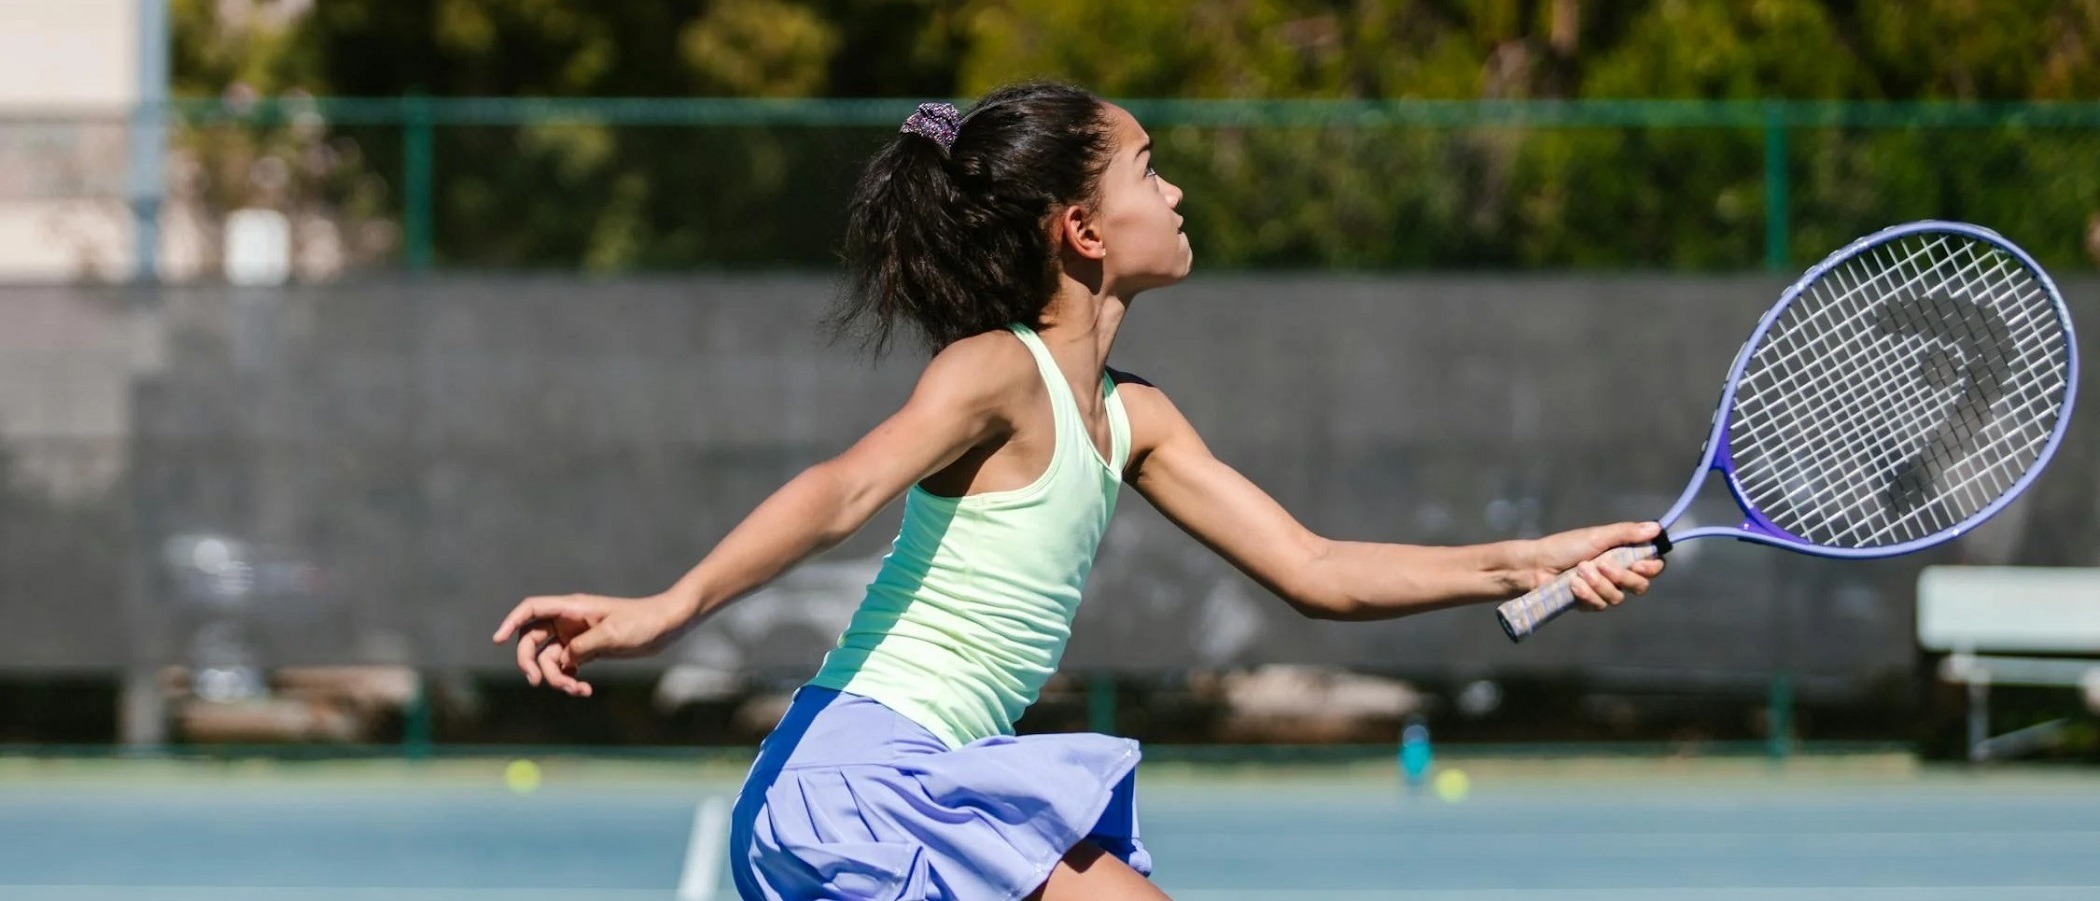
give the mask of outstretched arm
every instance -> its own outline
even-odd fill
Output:
[[[1215,456],[1162,391],[1135,380],[1119,387],[1135,431],[1128,481],[1164,515],[1309,618],[1373,621],[1474,602],[1503,600],[1524,593],[1570,568],[1581,567],[1584,577],[1575,581],[1576,596],[1592,609],[1618,604],[1627,593],[1640,594],[1663,567],[1659,558],[1626,569],[1596,558],[1615,547],[1652,539],[1659,529],[1652,523],[1622,523],[1573,531],[1538,539],[1452,547],[1338,541],[1321,537],[1303,526],[1269,495]]]
[[[671,588],[656,596],[634,599],[581,595],[531,597],[517,605],[498,627],[492,639],[499,644],[518,636],[517,661],[532,685],[545,683],[574,695],[590,695],[590,685],[574,678],[577,667],[597,657],[637,657],[658,651],[691,624],[769,582],[802,561],[844,541],[909,486],[949,466],[968,451],[1008,431],[1015,396],[1033,386],[1034,370],[1005,365],[989,356],[1012,351],[989,341],[960,341],[934,357],[904,406],[839,456],[806,469],[767,498]]]

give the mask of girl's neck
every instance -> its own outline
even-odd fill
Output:
[[[1128,307],[1127,299],[1106,294],[1096,294],[1068,278],[1044,312],[1041,336],[1063,364],[1084,364],[1085,371],[1099,373],[1105,364]],[[1084,360],[1065,357],[1066,353],[1085,354]]]

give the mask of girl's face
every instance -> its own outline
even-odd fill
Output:
[[[1106,105],[1113,136],[1110,162],[1100,177],[1098,207],[1090,218],[1099,240],[1104,288],[1126,297],[1142,290],[1174,284],[1189,275],[1193,254],[1176,208],[1183,197],[1182,191],[1152,170],[1150,137],[1134,118],[1118,106]]]

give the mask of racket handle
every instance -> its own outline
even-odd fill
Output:
[[[1549,621],[1577,605],[1578,601],[1572,590],[1572,583],[1577,574],[1573,568],[1556,577],[1552,582],[1499,606],[1497,612],[1499,622],[1512,641],[1519,642]],[[1639,561],[1659,556],[1660,552],[1654,543],[1616,548],[1603,556],[1623,569]]]

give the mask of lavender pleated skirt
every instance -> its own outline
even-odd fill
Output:
[[[868,697],[804,686],[775,730],[765,741],[736,803],[732,821],[730,864],[739,894],[746,899],[907,899],[933,901],[1010,901],[1038,889],[1068,849],[1085,837],[1144,874],[1151,871],[1151,858],[1138,840],[1133,779],[1139,753],[1136,741],[1095,734],[996,736],[952,750],[925,729]]]

